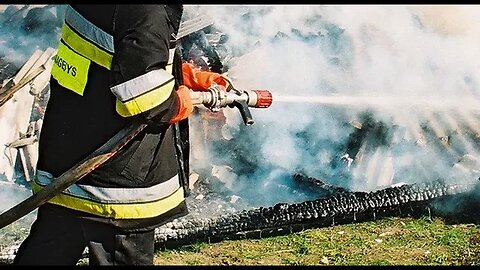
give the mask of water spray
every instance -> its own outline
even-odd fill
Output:
[[[275,95],[275,102],[294,103],[311,103],[327,105],[354,106],[371,106],[380,107],[384,106],[389,108],[394,107],[417,107],[437,109],[444,109],[459,108],[470,111],[480,110],[480,103],[476,98],[458,97],[454,98],[450,97],[436,97],[414,96],[393,97],[371,96],[355,96],[339,95],[311,96],[288,96],[286,95],[280,96]]]

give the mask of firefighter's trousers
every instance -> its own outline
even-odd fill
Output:
[[[110,225],[85,219],[80,219],[70,215],[63,215],[53,210],[51,205],[47,204],[39,207],[36,220],[31,227],[30,234],[20,246],[13,263],[19,265],[75,265],[82,257],[85,247],[88,247],[89,265],[153,265],[154,237],[154,230],[137,233],[126,233]]]

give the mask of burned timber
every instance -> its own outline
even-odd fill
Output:
[[[264,237],[288,234],[311,228],[318,228],[350,223],[369,221],[384,217],[433,215],[451,217],[453,213],[449,213],[439,210],[438,206],[453,200],[461,199],[466,202],[465,208],[457,208],[453,216],[460,217],[462,212],[467,210],[469,204],[474,200],[478,200],[475,196],[471,197],[470,190],[480,182],[473,182],[469,185],[449,185],[440,181],[428,183],[396,186],[370,192],[351,192],[344,190],[336,190],[329,196],[310,201],[290,204],[286,203],[280,203],[270,207],[262,207],[229,214],[213,218],[199,218],[181,221],[170,222],[157,229],[155,237],[158,248],[170,248],[200,242],[216,242],[231,239],[260,238]],[[304,175],[295,175],[296,178],[303,179]]]

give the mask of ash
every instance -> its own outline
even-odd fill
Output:
[[[188,219],[209,218],[231,214],[251,207],[241,197],[224,192],[218,191],[216,187],[214,187],[215,183],[208,177],[203,177],[196,181],[193,188],[190,192],[190,194],[186,199],[187,205],[190,213],[184,217],[180,218],[181,220]]]

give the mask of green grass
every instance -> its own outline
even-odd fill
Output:
[[[449,224],[440,218],[386,218],[375,221],[306,230],[301,232],[288,235],[258,239],[236,240],[209,244],[201,243],[163,251],[158,251],[155,256],[155,265],[344,265],[367,265],[371,266],[406,265],[447,265],[451,266],[468,265],[480,265],[480,224]]]
[[[29,232],[31,225],[35,219],[36,211],[31,213],[12,223],[5,227],[0,229],[0,247],[8,247],[14,244],[18,244],[26,238]]]

